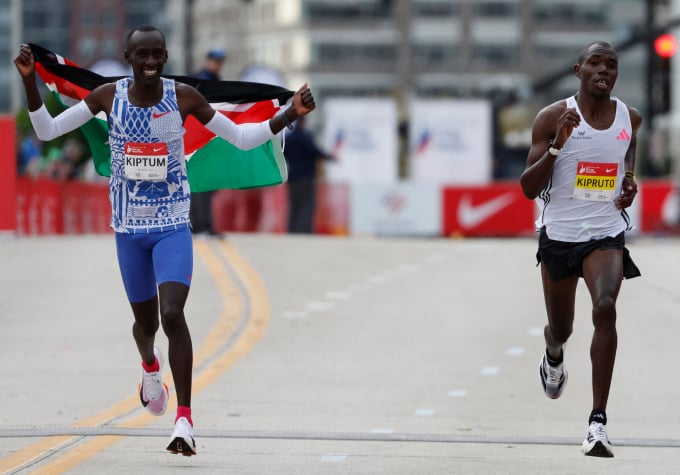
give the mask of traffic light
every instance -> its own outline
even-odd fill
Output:
[[[664,33],[657,37],[654,42],[654,49],[658,56],[664,59],[670,59],[678,50],[678,44],[677,40],[673,35],[668,33]]]
[[[654,45],[655,58],[652,63],[653,69],[652,71],[653,99],[652,107],[655,113],[668,113],[671,107],[671,59],[677,52],[679,47],[678,42],[674,35],[667,33],[663,33],[654,40]]]

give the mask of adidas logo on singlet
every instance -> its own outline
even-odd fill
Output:
[[[631,138],[629,134],[626,130],[625,128],[623,129],[622,129],[620,133],[616,136],[616,140],[622,140],[629,141]]]

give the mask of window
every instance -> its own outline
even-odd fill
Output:
[[[315,63],[333,62],[349,64],[386,63],[394,62],[397,57],[397,49],[395,45],[377,44],[319,44],[314,47],[313,59]]]
[[[97,40],[91,37],[84,37],[80,42],[78,47],[79,53],[81,56],[88,59],[93,57],[97,48]]]
[[[105,29],[108,30],[115,28],[117,21],[117,17],[116,12],[111,11],[107,11],[102,13],[102,24]]]
[[[515,44],[478,44],[473,47],[473,61],[477,66],[498,68],[501,67],[516,66],[519,62],[519,47]]]
[[[414,63],[418,65],[434,65],[446,63],[456,63],[459,59],[459,50],[456,46],[448,44],[417,44],[413,46],[412,55]]]
[[[598,2],[586,3],[574,3],[556,2],[552,1],[548,2],[543,1],[536,4],[533,15],[536,21],[545,23],[578,24],[585,26],[602,26],[606,24],[607,20],[607,11],[604,5]]]
[[[94,17],[91,11],[83,11],[80,16],[80,27],[84,29],[89,30],[93,29],[95,21]]]
[[[480,17],[491,18],[504,18],[516,16],[518,12],[518,8],[517,3],[505,1],[493,1],[491,2],[482,2],[474,4],[475,10],[475,14]]]
[[[318,21],[347,21],[366,20],[387,19],[390,14],[390,2],[382,1],[360,1],[344,3],[345,2],[305,2],[303,9],[303,16],[311,22]]]
[[[431,0],[427,1],[415,1],[412,6],[413,17],[434,18],[440,19],[444,17],[452,17],[460,15],[460,8],[459,4],[452,0],[444,1],[436,1]]]

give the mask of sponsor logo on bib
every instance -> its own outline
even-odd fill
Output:
[[[605,163],[579,162],[577,168],[573,197],[578,199],[594,201],[609,201],[613,200],[616,190],[616,185],[618,168],[618,164],[614,163]]]
[[[139,180],[150,180],[155,181],[167,179],[168,157],[167,143],[140,143],[130,142],[125,144],[125,174],[128,179]]]

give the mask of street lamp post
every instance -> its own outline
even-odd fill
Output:
[[[11,24],[11,51],[18,53],[20,46],[23,35],[22,8],[22,0],[11,0],[10,6]],[[18,110],[22,105],[22,101],[24,96],[22,88],[19,74],[10,74],[10,110],[14,112]]]

